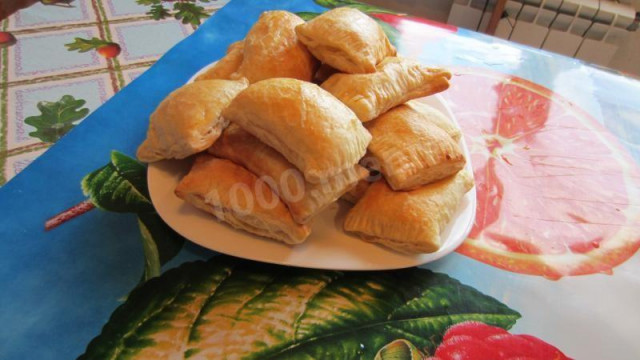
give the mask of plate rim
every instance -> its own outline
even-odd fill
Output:
[[[293,262],[285,258],[281,260],[274,259],[267,256],[256,256],[221,250],[215,246],[215,241],[198,239],[194,239],[185,233],[182,228],[173,224],[173,219],[168,219],[168,214],[164,212],[164,207],[160,206],[160,211],[154,200],[153,183],[160,164],[168,162],[164,160],[159,162],[150,163],[147,170],[147,184],[152,204],[158,214],[166,224],[183,237],[191,242],[215,252],[255,261],[294,267],[317,269],[351,271],[366,271],[398,269],[419,266],[436,261],[454,252],[466,239],[474,224],[477,205],[476,184],[462,197],[469,200],[468,210],[471,214],[460,236],[451,241],[447,241],[436,251],[432,253],[416,254],[407,255],[407,260],[405,264],[399,265],[386,266],[377,263],[373,266],[350,266],[346,264],[339,266],[323,266],[315,263]],[[232,227],[228,224],[219,221],[211,217],[212,222],[218,225],[227,227],[239,233],[241,237],[258,238],[283,246],[287,246],[294,252],[295,245],[288,245],[271,239],[267,239]],[[446,101],[439,93],[428,97],[415,99],[412,101],[418,101],[429,98],[434,98],[444,110],[447,116],[460,131],[460,126]],[[467,161],[464,169],[468,170],[473,178],[473,170],[469,150],[462,133],[459,143]],[[399,255],[395,251],[378,244],[372,244],[394,254]],[[364,243],[371,244],[341,229],[344,235],[357,238]],[[202,69],[189,80],[190,83],[200,72],[204,72],[212,63]],[[455,219],[451,219],[446,227],[453,226]],[[456,212],[466,211],[459,206]],[[177,160],[167,160],[173,162]]]

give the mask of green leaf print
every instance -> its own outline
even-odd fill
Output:
[[[162,0],[136,0],[136,3],[140,5],[145,5],[145,6],[157,4],[161,4],[162,2]]]
[[[85,39],[76,37],[72,43],[64,44],[68,51],[77,51],[81,53],[87,52],[91,50],[96,49],[102,46],[110,45],[111,43],[105,40],[100,39],[96,37],[89,39]]]
[[[176,255],[184,244],[184,239],[166,224],[162,220],[156,212],[151,202],[147,186],[146,167],[137,161],[117,151],[112,151],[110,163],[84,177],[81,184],[84,193],[96,207],[109,211],[136,213],[141,234],[145,260],[142,282],[156,276],[160,275],[162,266]]]
[[[311,20],[319,15],[320,15],[320,13],[310,12],[298,12],[295,14],[304,20],[304,21],[308,21]]]
[[[28,133],[30,136],[38,138],[44,142],[55,142],[61,138],[75,126],[74,122],[78,121],[85,117],[89,112],[89,108],[82,108],[87,101],[80,99],[76,100],[72,95],[64,95],[59,101],[55,102],[44,101],[38,102],[37,107],[42,115],[27,117],[23,122],[36,128],[36,131]]]
[[[142,281],[146,281],[161,274],[161,266],[173,258],[181,250],[185,240],[165,223],[162,220],[159,215],[152,213],[142,213],[138,215],[138,222],[142,238],[143,247],[145,258],[145,263]]]
[[[181,20],[183,24],[190,24],[196,26],[200,25],[202,19],[207,18],[209,15],[206,13],[204,8],[195,4],[187,2],[176,2],[173,8],[176,12],[174,16],[177,20]]]
[[[146,13],[151,16],[154,20],[158,20],[163,19],[169,16],[170,16],[170,12],[161,4],[153,4],[155,5],[151,5],[151,9]]]
[[[146,167],[137,161],[117,151],[112,151],[110,163],[99,169],[92,172],[84,177],[81,183],[82,189],[85,195],[89,197],[92,203],[97,207],[107,211],[120,212],[142,213],[155,211],[149,199],[149,195],[146,182]]]
[[[314,0],[315,3],[319,5],[327,8],[346,7],[350,7],[355,8],[363,12],[368,13],[377,13],[398,14],[397,12],[393,11],[380,7],[351,0]]]
[[[397,39],[398,39],[400,35],[399,30],[382,20],[375,18],[373,18],[381,27],[389,39],[390,42],[395,46],[397,46]]]
[[[151,202],[147,186],[146,167],[137,161],[117,151],[112,151],[110,162],[106,165],[86,175],[80,183],[84,194],[90,198],[68,209],[49,219],[45,223],[45,228],[48,232],[75,217],[79,216],[96,207],[108,211],[124,213],[133,213],[137,214],[145,260],[141,283],[160,274],[162,266],[178,254],[184,244],[185,239],[164,223],[155,210]]]
[[[413,344],[403,339],[399,339],[392,342],[384,346],[377,354],[374,360],[422,360],[424,356]]]
[[[328,360],[373,359],[381,348],[397,339],[405,339],[432,354],[449,326],[462,321],[473,320],[509,329],[521,315],[494,299],[445,275],[418,268],[381,272],[341,272],[282,267],[238,260],[224,256],[217,256],[207,262],[187,263],[147,282],[133,291],[123,305],[116,309],[100,335],[91,342],[80,359],[125,359],[164,358],[213,359],[305,359]]]

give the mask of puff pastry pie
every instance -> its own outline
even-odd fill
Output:
[[[297,244],[302,242],[311,234],[308,226],[295,223],[287,208],[266,184],[246,169],[230,161],[203,154],[197,157],[191,170],[180,182],[175,190],[177,196],[200,209],[210,213],[234,227],[262,236],[282,241],[288,244]]]
[[[237,71],[243,59],[244,47],[244,41],[237,41],[239,42],[232,43],[227,50],[227,54],[195,79],[195,81],[218,79],[231,79],[231,75]]]
[[[368,149],[371,155],[377,159],[382,173],[393,190],[409,190],[454,174],[463,168],[466,161],[458,144],[443,130],[429,121],[425,115],[406,105],[399,105],[365,125],[373,137]]]
[[[350,190],[345,193],[341,198],[342,199],[352,204],[356,204],[364,195],[371,184],[367,179],[363,179],[358,181],[356,185]]]
[[[220,117],[222,111],[238,93],[247,87],[247,81],[211,80],[206,80],[188,84],[172,92],[158,107],[150,117],[150,122],[146,138],[137,151],[137,158],[145,162],[152,162],[164,159],[182,159],[194,154],[205,150],[213,144],[228,123]]]
[[[313,55],[325,63],[343,72],[350,73],[371,73],[376,71],[376,65],[386,57],[395,55],[396,51],[380,26],[370,17],[358,10],[347,7],[339,7],[326,12],[306,23],[295,28],[301,41],[306,45]]]
[[[383,179],[371,185],[362,198],[350,211],[347,215],[344,225],[345,230],[356,233],[368,241],[380,244],[400,252],[409,253],[427,253],[437,251],[442,243],[440,235],[457,209],[464,194],[474,186],[472,176],[464,169],[456,175],[411,191],[394,192]]]
[[[299,223],[306,223],[314,216],[327,206],[337,200],[340,196],[353,187],[361,179],[365,178],[369,173],[362,167],[357,165],[329,179],[326,183],[316,184],[311,184],[305,181],[301,173],[279,153],[256,138],[235,124],[230,124],[224,131],[221,136],[208,151],[217,157],[227,159],[246,168],[261,179],[265,181],[287,206],[295,221]]]
[[[279,77],[285,77],[294,78],[306,81],[311,81],[318,65],[317,60],[312,56],[304,45],[299,41],[295,31],[296,26],[304,23],[303,19],[292,13],[284,11],[268,11],[261,14],[258,20],[245,37],[243,59],[236,73],[231,76],[235,79],[245,77],[252,83],[265,79]]]
[[[330,92],[353,110],[361,121],[365,122],[373,119],[390,109],[409,100],[434,94],[446,90],[449,86],[450,72],[439,68],[430,68],[408,59],[396,57],[386,59],[377,66],[377,72],[370,74],[335,74],[322,84],[322,88]]]
[[[420,112],[427,121],[437,126],[446,132],[457,142],[460,140],[462,134],[459,128],[455,126],[453,122],[446,116],[437,109],[418,100],[409,101],[405,104],[416,111]]]
[[[338,70],[326,64],[321,64],[314,76],[313,82],[317,84],[320,84],[327,80],[329,77],[336,73],[338,73]]]
[[[371,136],[352,111],[330,94],[314,84],[293,79],[276,78],[261,81],[251,85],[236,97],[223,112],[223,116],[226,120],[236,123],[263,142],[277,151],[302,172],[306,181],[315,184],[353,167],[365,153]]]

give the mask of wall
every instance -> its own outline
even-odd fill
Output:
[[[388,8],[396,11],[443,22],[446,22],[453,0],[360,0],[368,3]],[[631,33],[625,38],[616,43],[619,47],[610,64],[609,67],[640,77],[640,30]],[[623,0],[619,2],[633,4],[636,10],[640,12],[640,0]]]

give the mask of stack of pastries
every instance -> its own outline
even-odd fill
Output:
[[[231,44],[225,56],[207,68],[194,81],[172,92],[151,115],[147,137],[138,149],[137,157],[144,162],[195,157],[194,164],[175,189],[176,196],[234,227],[289,244],[300,244],[310,235],[313,218],[341,197],[354,205],[345,218],[344,229],[365,239],[405,253],[435,252],[441,245],[440,234],[450,220],[465,193],[473,187],[473,178],[464,168],[465,159],[459,145],[461,134],[449,119],[433,108],[412,100],[447,90],[451,74],[443,69],[426,67],[414,61],[396,56],[396,51],[379,25],[359,10],[344,7],[331,10],[307,22],[287,11],[270,11],[263,13],[242,41]]]

